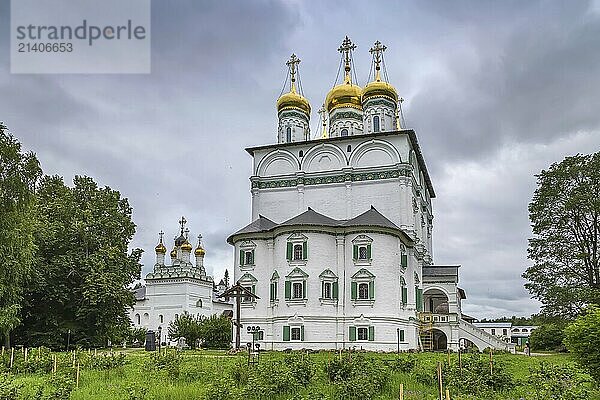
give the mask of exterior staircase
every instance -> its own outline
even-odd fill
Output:
[[[508,343],[497,337],[488,333],[472,324],[461,319],[459,319],[459,330],[460,338],[468,340],[477,346],[480,351],[486,348],[492,348],[498,350],[511,351],[509,352],[516,353],[515,343]]]
[[[431,351],[434,349],[433,325],[433,319],[431,313],[420,313],[419,337],[420,345],[422,351]]]

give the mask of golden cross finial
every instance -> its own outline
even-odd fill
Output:
[[[297,71],[297,67],[301,60],[293,53],[290,58],[286,63],[286,64],[289,68],[291,79],[291,84],[290,91],[294,93],[296,92],[295,78]]]
[[[159,239],[160,243],[163,243],[163,238],[164,232],[161,230],[159,233]]]
[[[376,73],[375,77],[375,81],[379,81],[381,80],[380,75],[380,70],[381,66],[380,65],[382,61],[383,53],[387,48],[384,44],[383,46],[380,41],[376,41],[373,46],[369,51],[373,56],[373,60],[375,64]]]
[[[181,227],[181,233],[183,236],[184,231],[185,223],[186,225],[187,221],[182,215],[180,222],[179,220],[179,223]]]
[[[189,235],[189,228],[186,228],[184,232],[185,232],[185,238],[188,239]]]
[[[337,50],[344,55],[345,71],[345,83],[351,83],[351,75],[350,73],[351,69],[350,65],[351,61],[351,52],[356,49],[356,45],[352,43],[350,39],[346,36],[341,45]]]

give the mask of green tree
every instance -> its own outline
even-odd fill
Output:
[[[4,345],[9,348],[11,332],[21,321],[21,307],[23,288],[31,271],[35,248],[33,241],[34,219],[34,194],[36,186],[42,173],[36,156],[31,152],[23,153],[20,144],[12,135],[8,133],[5,125],[0,122],[0,263],[2,270],[0,277],[0,335],[4,337]]]
[[[533,237],[529,241],[528,255],[533,264],[523,275],[529,282],[524,285],[534,297],[542,303],[542,311],[544,315],[573,319],[587,304],[600,304],[600,269],[599,244],[600,222],[600,153],[569,157],[537,175],[538,187],[529,206],[529,217],[532,223]]]
[[[537,327],[531,334],[529,339],[530,345],[532,350],[559,351],[564,351],[565,349],[563,342],[564,336],[563,330],[566,324],[560,322],[547,322]]]
[[[141,268],[139,261],[142,253],[141,249],[127,250],[135,231],[135,226],[131,218],[132,209],[126,199],[121,197],[119,192],[108,187],[100,188],[91,178],[75,176],[73,187],[66,187],[61,177],[47,176],[42,179],[37,195],[36,212],[38,222],[35,237],[37,249],[33,278],[27,288],[23,310],[24,320],[19,332],[25,342],[31,346],[44,345],[59,349],[66,344],[68,332],[71,331],[71,342],[83,346],[97,346],[106,345],[107,341],[118,342],[127,337],[130,324],[127,310],[134,305],[134,297],[128,286],[140,276]]]
[[[600,383],[600,308],[591,306],[571,324],[565,330],[565,343],[568,349],[574,356],[580,365],[586,368],[596,381]]]
[[[201,324],[200,333],[204,348],[213,349],[227,349],[231,346],[232,336],[231,320],[227,317],[222,315],[220,316],[214,314],[209,317],[201,319]]]
[[[194,316],[185,311],[183,314],[177,316],[174,320],[169,323],[168,330],[169,338],[172,340],[177,340],[181,338],[185,339],[186,343],[190,348],[195,349],[198,341],[201,337],[201,325],[202,321],[199,316]]]

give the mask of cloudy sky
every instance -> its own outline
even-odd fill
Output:
[[[357,44],[355,67],[360,84],[366,83],[370,61],[368,50],[376,39],[387,45],[386,62],[389,78],[403,98],[407,126],[416,130],[436,190],[434,230],[435,263],[461,263],[461,286],[468,291],[464,311],[479,318],[506,315],[528,315],[538,311],[538,305],[529,298],[520,275],[528,265],[526,250],[530,229],[526,208],[536,184],[534,174],[567,155],[600,150],[600,1],[342,1],[152,1],[152,74],[108,75],[10,75],[9,54],[9,0],[0,1],[0,118],[27,148],[36,152],[46,174],[61,174],[68,182],[76,175],[90,175],[100,183],[119,190],[132,204],[138,229],[132,246],[144,248],[144,274],[154,262],[153,248],[161,229],[173,238],[180,215],[187,217],[193,238],[201,231],[208,251],[206,261],[217,279],[232,265],[233,251],[224,238],[249,222],[251,160],[243,148],[276,142],[276,101],[286,76],[285,62],[293,51],[302,59],[301,74],[305,93],[316,111],[336,77],[339,60],[338,46],[346,34]],[[313,130],[318,126],[318,115],[313,111]]]

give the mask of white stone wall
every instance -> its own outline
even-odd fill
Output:
[[[146,300],[137,302],[130,312],[130,318],[134,327],[142,327],[156,331],[160,325],[163,329],[163,335],[167,334],[168,324],[174,320],[176,315],[180,315],[187,311],[189,314],[209,316],[232,308],[232,304],[217,304],[212,301],[213,282],[203,282],[182,278],[146,282]],[[198,299],[202,299],[202,307],[197,307]],[[137,315],[140,315],[140,324],[137,323]],[[162,314],[163,322],[159,322]]]
[[[402,273],[400,266],[401,243],[397,237],[383,233],[364,232],[372,241],[372,259],[370,263],[354,264],[352,242],[359,233],[339,235],[308,231],[302,233],[307,237],[308,251],[306,262],[289,262],[286,258],[286,245],[291,232],[281,232],[271,239],[251,239],[255,246],[255,266],[239,267],[239,250],[242,239],[235,242],[236,265],[234,272],[235,282],[247,272],[257,279],[256,293],[260,298],[254,303],[242,305],[241,318],[244,327],[259,326],[264,332],[263,347],[268,349],[301,348],[336,348],[361,347],[374,350],[397,350],[397,328],[404,330],[405,339],[399,346],[405,350],[417,347],[414,273],[421,275],[421,270],[412,250],[407,248],[409,263],[407,270]],[[375,276],[375,295],[373,301],[352,301],[351,296],[351,276],[363,267]],[[285,299],[285,278],[296,267],[307,273],[307,298],[305,302],[290,302]],[[319,276],[326,269],[333,271],[338,277],[339,292],[338,301],[321,301],[321,280]],[[375,341],[349,341],[349,326],[360,325],[375,327]],[[294,326],[295,323],[304,326],[304,341],[283,341],[283,325]],[[270,283],[274,271],[278,272],[278,300],[270,303]],[[404,276],[408,290],[408,303],[405,307],[401,303],[400,276]],[[251,341],[251,336],[246,329],[242,329],[242,342]]]
[[[332,218],[349,219],[367,210],[372,205],[393,222],[416,237],[432,259],[432,208],[423,177],[418,165],[407,134],[399,134],[368,138],[362,137],[332,142],[310,143],[303,142],[283,148],[266,148],[254,152],[253,182],[276,181],[325,177],[333,175],[398,170],[402,166],[412,168],[413,174],[390,179],[336,182],[313,185],[303,184],[284,187],[252,189],[252,220],[257,219],[259,214],[279,223],[298,215],[309,207]]]

